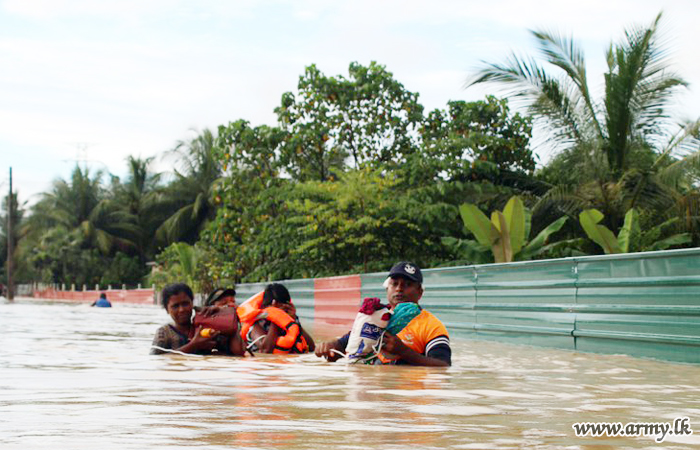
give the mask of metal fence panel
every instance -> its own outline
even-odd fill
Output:
[[[622,353],[685,362],[700,363],[700,248],[670,251],[598,256],[512,263],[430,269],[424,269],[424,292],[421,305],[439,317],[447,327],[452,337],[459,336],[606,353]],[[322,311],[317,320],[340,320],[347,325],[363,297],[377,297],[386,300],[386,291],[382,285],[388,272],[380,272],[355,276],[310,280],[284,281],[307,318],[315,317],[313,311]],[[237,286],[237,290],[251,295],[265,287],[263,283]]]
[[[576,327],[574,333],[577,350],[610,353],[624,353],[696,363],[700,362],[700,254],[696,251],[673,251],[641,254],[621,255],[616,258],[593,257],[577,260],[578,282]]]

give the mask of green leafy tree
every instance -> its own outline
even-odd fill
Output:
[[[215,187],[214,200],[218,206],[216,217],[203,232],[200,244],[207,248],[218,262],[209,268],[212,277],[219,282],[266,279],[271,273],[278,279],[288,277],[288,267],[294,267],[293,261],[287,264],[285,257],[287,237],[285,233],[286,201],[291,182],[288,178],[279,178],[279,171],[286,171],[278,156],[278,150],[287,133],[278,128],[265,126],[251,127],[247,121],[239,120],[219,128],[219,136],[215,150],[216,156],[224,165],[226,174]]]
[[[112,177],[112,183],[106,195],[106,203],[113,209],[121,210],[129,217],[133,218],[135,230],[132,234],[135,248],[117,252],[109,256],[109,260],[100,280],[100,285],[135,285],[142,282],[148,270],[144,262],[153,259],[157,242],[153,238],[155,231],[166,218],[163,212],[163,208],[159,208],[158,199],[159,182],[161,175],[150,170],[154,157],[142,158],[128,156],[126,160],[127,166],[127,176],[123,183],[118,177]]]
[[[422,261],[426,256],[422,243],[423,233],[400,209],[399,194],[392,189],[396,184],[396,180],[388,177],[382,177],[378,172],[367,169],[348,171],[339,181],[331,183],[309,182],[298,186],[301,195],[289,207],[295,214],[295,222],[302,237],[301,242],[291,252],[294,258],[302,261],[312,274],[325,275],[358,271],[365,272],[384,269],[394,263],[400,255]]]
[[[178,282],[183,282],[187,284],[197,293],[211,292],[213,289],[212,278],[207,266],[206,262],[210,260],[212,255],[205,249],[198,245],[192,245],[182,242],[176,242],[165,248],[156,258],[157,265],[155,269],[148,277],[149,284],[155,284],[157,289],[161,289],[168,284]]]
[[[492,96],[488,96],[485,101],[470,102],[458,101],[449,101],[447,111],[434,110],[425,118],[421,131],[423,149],[415,158],[419,164],[419,170],[432,179],[442,176],[448,180],[458,180],[489,179],[495,182],[501,179],[501,172],[513,172],[531,175],[535,167],[535,160],[529,145],[532,129],[531,120],[518,114],[510,115],[507,100],[499,100]]]
[[[297,94],[284,93],[280,107],[276,109],[279,118],[288,133],[283,150],[283,158],[295,179],[325,181],[337,177],[345,168],[345,159],[349,157],[356,168],[368,166],[383,167],[401,163],[417,149],[417,131],[423,118],[423,107],[417,102],[418,94],[409,92],[382,66],[372,61],[368,67],[355,63],[350,63],[348,79],[341,76],[327,77],[314,65],[307,67],[304,75],[300,77]]]
[[[167,212],[159,205],[160,195],[160,182],[161,174],[149,170],[154,158],[137,158],[130,155],[127,159],[128,174],[124,183],[119,183],[114,187],[113,201],[121,208],[134,217],[138,228],[137,245],[139,254],[142,262],[153,257],[155,249],[155,243],[153,237],[157,228],[165,221]]]
[[[32,208],[32,213],[23,224],[22,231],[25,235],[20,249],[23,259],[34,273],[33,278],[45,282],[85,284],[92,285],[101,283],[103,274],[107,272],[115,256],[121,254],[126,258],[134,257],[138,247],[139,228],[135,217],[119,205],[101,183],[102,172],[91,174],[88,168],[76,166],[69,181],[58,179],[53,184],[51,191],[43,194],[40,199]],[[139,283],[141,274],[131,272],[128,279],[121,280],[122,283]]]
[[[254,183],[260,179],[266,179],[277,177],[283,166],[279,159],[278,155],[281,146],[287,136],[286,132],[276,127],[271,127],[264,125],[252,128],[246,120],[239,120],[219,127],[214,156],[223,162],[223,166],[229,178],[239,183]]]

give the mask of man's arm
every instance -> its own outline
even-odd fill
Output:
[[[385,332],[383,340],[384,343],[382,349],[387,352],[399,357],[401,361],[410,365],[440,367],[446,367],[451,365],[451,352],[448,345],[446,346],[448,351],[446,353],[442,344],[435,346],[426,353],[429,355],[423,355],[408,347],[396,336]]]
[[[335,340],[323,342],[317,345],[315,351],[315,355],[318,357],[325,357],[328,362],[334,362],[342,357],[342,355],[336,352],[344,353],[349,339],[349,331],[347,334]]]

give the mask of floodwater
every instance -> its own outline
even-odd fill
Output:
[[[354,366],[327,363],[310,355],[236,358],[169,355],[149,356],[149,346],[156,328],[169,319],[162,307],[116,305],[110,309],[91,308],[87,305],[20,300],[12,304],[0,303],[0,449],[178,449],[191,446],[212,449],[384,449],[491,449],[536,448],[545,449],[694,448],[700,444],[700,367],[619,356],[588,354],[479,341],[453,340],[453,367],[446,369],[398,367]],[[660,445],[651,437],[576,437],[571,424],[578,422],[671,422],[677,417],[688,417],[695,434],[668,436]]]

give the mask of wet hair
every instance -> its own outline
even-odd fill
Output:
[[[168,302],[171,297],[178,294],[183,293],[187,294],[192,301],[194,299],[194,295],[192,290],[187,284],[183,283],[174,283],[168,285],[164,287],[161,294],[163,307],[167,310]]]
[[[266,307],[271,305],[274,300],[280,303],[291,303],[291,298],[289,292],[285,286],[281,284],[277,283],[273,283],[266,286],[263,297],[262,307]]]

